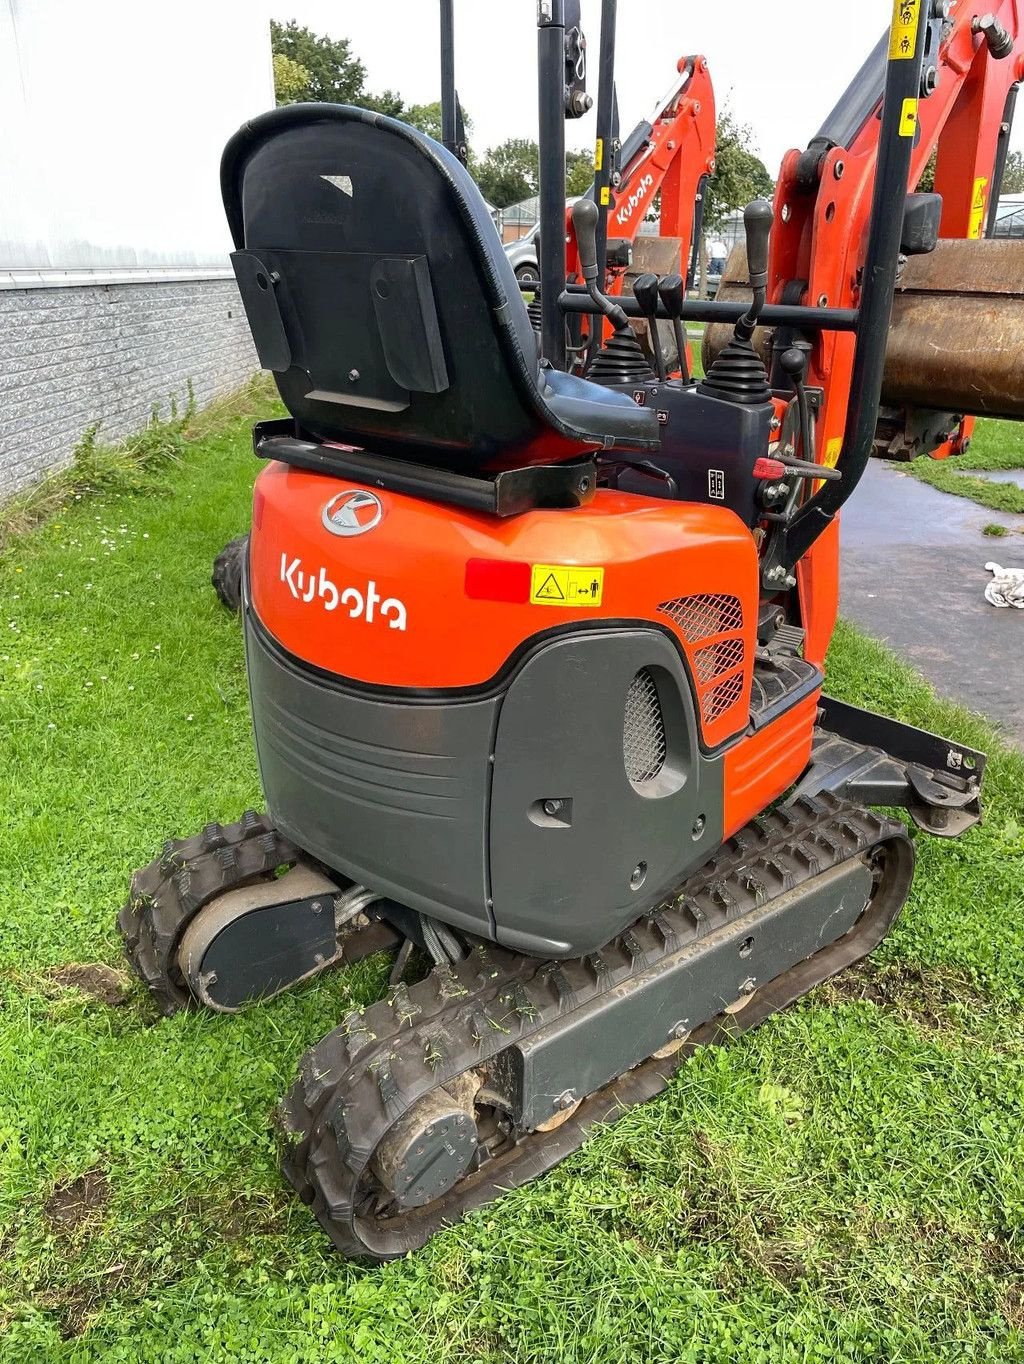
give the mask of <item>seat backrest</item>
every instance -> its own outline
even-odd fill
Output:
[[[536,338],[516,281],[480,193],[461,163],[437,143],[399,121],[348,106],[308,104],[283,107],[248,122],[227,144],[221,165],[222,191],[236,250],[231,257],[261,362],[274,373],[283,401],[305,431],[323,440],[360,446],[403,457],[487,469],[564,459],[608,443],[599,430],[580,430],[554,413],[545,401]]]

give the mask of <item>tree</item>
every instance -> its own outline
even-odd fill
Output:
[[[738,123],[733,114],[727,111],[718,118],[716,132],[716,168],[706,187],[704,197],[704,224],[707,229],[719,228],[728,213],[761,196],[770,197],[774,187],[772,178],[761,159],[751,150],[752,131],[748,125]]]
[[[355,103],[363,93],[366,73],[365,68],[352,54],[349,39],[334,40],[314,34],[309,28],[299,26],[294,20],[284,24],[271,20],[271,45],[274,56],[282,56],[305,70],[307,77],[305,89],[284,102],[298,99],[336,103]]]
[[[409,106],[398,116],[404,121],[417,128],[436,141],[442,141],[442,116],[440,100],[429,103]],[[465,130],[468,136],[472,129],[472,120],[463,108],[462,113]]]
[[[593,157],[590,152],[568,151],[566,155],[566,192],[568,197],[575,197],[586,194],[594,180],[594,170]]]
[[[1024,151],[1010,151],[1007,157],[1001,190],[1002,194],[1017,194],[1024,193]]]
[[[537,142],[524,138],[510,138],[496,147],[488,149],[485,157],[476,169],[476,180],[481,191],[492,205],[503,208],[537,194],[539,186],[539,151]]]
[[[534,140],[522,138],[512,138],[494,148],[489,149],[483,161],[472,169],[482,193],[496,207],[503,208],[536,195],[539,188],[539,147]],[[588,152],[570,151],[566,153],[566,193],[568,197],[576,197],[586,193],[593,181],[594,175],[592,158]]]
[[[281,53],[273,53],[273,71],[276,103],[281,106],[305,99],[310,81],[309,71],[299,63]]]
[[[365,90],[366,67],[352,54],[349,40],[317,35],[308,28],[299,26],[294,20],[284,24],[271,20],[271,46],[274,59],[275,95],[278,104],[306,101],[352,104],[394,116],[401,112],[404,103],[395,92],[387,90],[377,96]]]

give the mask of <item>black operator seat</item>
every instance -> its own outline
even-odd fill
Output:
[[[334,104],[298,104],[277,109],[245,124],[227,145],[221,163],[222,194],[236,250],[231,256],[261,364],[273,371],[283,401],[304,432],[317,438],[470,473],[569,459],[591,450],[653,450],[659,445],[656,416],[623,395],[542,365],[525,304],[480,192],[462,164],[438,143],[403,123],[368,111]]]

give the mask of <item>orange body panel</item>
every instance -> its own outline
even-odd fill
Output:
[[[795,705],[763,729],[727,750],[724,757],[724,836],[729,837],[766,808],[796,781],[808,764],[820,691]]]
[[[266,629],[292,654],[333,674],[382,687],[435,689],[475,687],[490,681],[527,640],[554,627],[599,621],[650,621],[672,632],[686,651],[695,679],[705,744],[713,748],[737,734],[747,723],[756,628],[758,582],[756,553],[751,533],[730,510],[601,490],[588,506],[572,510],[540,510],[504,519],[387,492],[378,493],[383,517],[369,532],[343,537],[328,531],[322,519],[326,504],[357,485],[272,463],[257,478],[250,554],[253,607]],[[466,594],[469,562],[515,573],[539,564],[603,569],[600,603],[583,606],[531,603],[529,587],[515,600],[484,599]]]

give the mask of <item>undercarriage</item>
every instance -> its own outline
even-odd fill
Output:
[[[384,1260],[419,1246],[443,1225],[551,1168],[581,1144],[590,1128],[657,1094],[696,1047],[734,1038],[869,953],[889,930],[908,894],[915,857],[903,825],[825,795],[784,805],[752,822],[662,902],[603,948],[576,960],[539,961],[482,941],[461,941],[459,959],[444,959],[411,985],[397,979],[386,999],[350,1016],[307,1053],[278,1115],[285,1175],[342,1252]],[[320,911],[280,900],[298,856],[265,817],[250,812],[235,826],[210,826],[194,839],[168,844],[162,857],[138,874],[119,921],[133,965],[168,1011],[192,1002],[230,1012],[317,973],[399,945],[402,933],[374,913],[374,902],[358,889],[319,889]],[[235,961],[234,988],[222,995],[210,958]],[[231,898],[275,887],[280,912]],[[319,918],[332,925],[327,936],[309,928]],[[248,1002],[239,998],[240,979],[254,991]],[[195,942],[207,942],[207,957],[196,957]]]

